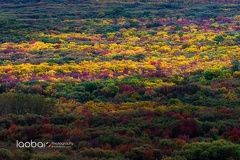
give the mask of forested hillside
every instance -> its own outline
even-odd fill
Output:
[[[0,159],[9,160],[22,159],[47,160],[64,159],[155,160],[240,160],[240,155],[240,8],[240,0],[161,0],[133,0],[129,1],[111,0],[76,0],[1,0],[0,5]],[[63,148],[16,148],[16,140],[26,142],[30,141],[43,142],[72,142],[74,146]]]

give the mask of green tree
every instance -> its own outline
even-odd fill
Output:
[[[216,36],[212,39],[218,43],[224,42],[225,40],[226,39],[222,36]]]
[[[240,146],[239,144],[235,144],[225,140],[216,140],[218,141],[208,142],[198,142],[185,145],[181,151],[179,152],[174,152],[178,155],[181,155],[186,157],[187,160],[200,160],[198,159],[205,160],[223,160],[232,159],[236,160],[240,159]]]
[[[12,113],[18,115],[20,115],[28,113],[41,114],[39,115],[51,114],[53,111],[55,103],[55,100],[50,98],[46,98],[43,96],[38,94],[34,95],[33,94],[13,93],[2,93],[4,94],[0,94],[0,114],[5,115]]]
[[[205,70],[203,73],[203,74],[205,78],[205,79],[210,80],[214,78],[216,78],[222,75],[222,70],[219,68],[212,68]]]
[[[236,44],[240,44],[240,35],[236,36],[235,40]]]
[[[232,63],[232,70],[233,72],[238,71],[240,71],[240,64],[239,60],[233,60]]]

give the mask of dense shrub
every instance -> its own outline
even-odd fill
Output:
[[[0,159],[7,160],[13,160],[14,156],[11,152],[12,151],[6,150],[8,149],[1,148],[0,151]]]
[[[4,94],[0,94],[0,114],[5,115],[12,113],[19,115],[29,113],[33,113],[42,115],[51,114],[53,110],[54,104],[55,103],[53,99],[49,98],[46,98],[40,95],[27,94],[19,93],[2,93]]]
[[[117,156],[117,152],[116,154],[114,151],[99,149],[101,148],[89,148],[91,149],[84,148],[83,151],[82,150],[79,154],[84,156],[85,157],[93,157],[104,158],[102,157],[107,158],[111,158],[111,157],[113,158]]]
[[[182,151],[176,153],[183,156],[184,156],[189,160],[197,160],[201,159],[208,160],[220,160],[233,159],[235,160],[240,159],[240,145],[238,144],[234,144],[230,142],[223,140],[217,140],[219,141],[207,142],[198,142],[186,145],[183,147]]]

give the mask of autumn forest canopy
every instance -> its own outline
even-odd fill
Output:
[[[240,20],[240,0],[232,0],[116,0],[1,0],[0,5],[0,159],[13,160],[17,159],[56,160],[74,159],[131,160],[240,160]],[[65,142],[74,142],[72,147],[64,149],[37,149],[31,148],[19,149],[15,147],[16,140],[24,141]]]

